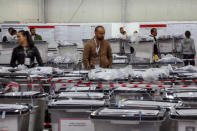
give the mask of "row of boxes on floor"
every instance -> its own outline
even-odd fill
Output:
[[[178,86],[172,86],[172,82],[178,85],[182,82],[181,78],[176,80],[180,80],[179,83],[169,80],[170,85],[145,84],[140,82],[118,82],[114,81],[114,84],[108,81],[102,81],[98,80],[90,82],[84,81],[86,82],[81,81],[82,77],[87,75],[85,71],[79,71],[79,73],[68,74],[67,73],[62,81],[66,82],[67,86],[63,87],[56,91],[59,93],[49,104],[48,108],[51,115],[52,131],[57,131],[78,130],[78,129],[86,131],[90,130],[101,131],[113,130],[117,131],[122,130],[128,131],[133,130],[141,131],[156,130],[169,130],[173,131],[178,130],[178,131],[185,130],[196,130],[195,122],[196,102],[195,104],[196,94],[196,87],[188,87],[180,85]],[[185,74],[181,73],[182,78],[185,78]],[[163,95],[160,97],[155,95]],[[54,80],[57,81],[58,77]],[[192,81],[194,85],[196,83]],[[132,99],[134,100],[127,100]]]
[[[165,131],[168,129],[174,131],[180,131],[190,129],[196,129],[196,125],[195,123],[197,110],[193,102],[190,106],[190,104],[193,100],[189,98],[190,100],[185,103],[183,98],[183,102],[174,99],[170,101],[166,101],[152,100],[138,100],[122,99],[126,97],[123,95],[119,96],[120,100],[116,100],[115,104],[110,104],[109,96],[105,96],[103,93],[83,92],[61,92],[49,105],[49,111],[51,114],[52,123],[52,127],[53,131],[63,130],[67,130],[67,128],[75,130],[79,129],[83,131],[93,131],[91,130],[100,131],[120,131],[121,129],[125,131],[137,130],[138,131],[152,131],[153,129],[157,131]],[[129,96],[132,97],[132,92]],[[183,106],[187,103],[188,106]],[[181,126],[178,125],[181,123]],[[92,120],[91,122],[89,118]]]
[[[157,131],[164,130],[168,129],[174,131],[185,131],[189,130],[196,129],[196,125],[195,122],[197,118],[196,114],[197,112],[196,106],[192,107],[182,107],[183,103],[176,101],[168,101],[134,100],[120,100],[116,105],[111,107],[103,93],[75,92],[67,92],[59,94],[55,100],[49,102],[49,106],[48,107],[51,114],[52,126],[53,131],[62,130],[60,131],[75,130],[80,129],[85,131],[102,131],[113,130],[118,131],[122,129],[126,131],[134,130],[145,131],[152,131],[153,129]],[[21,103],[27,103],[29,102],[31,106],[22,105],[14,104],[0,104],[0,110],[2,115],[1,122],[1,130],[16,131],[21,131],[34,130],[40,130],[41,125],[43,118],[44,110],[40,108],[45,108],[44,100],[37,98],[37,100],[34,100],[35,95],[37,96],[38,94],[28,92],[24,97],[17,97],[17,93],[7,94],[3,94],[4,102],[2,103],[17,103],[18,101]],[[34,107],[29,100],[35,101]],[[36,106],[36,101],[43,101],[38,104],[38,102]],[[93,121],[93,124],[89,119],[90,117]],[[32,97],[34,98],[27,98]]]
[[[88,71],[75,71],[75,73],[62,74],[57,76],[56,75],[39,77],[37,76],[21,76],[21,74],[14,73],[2,74],[1,76],[17,82],[21,84],[18,92],[10,92],[3,90],[0,96],[0,109],[2,116],[0,126],[0,130],[17,131],[41,131],[43,128],[45,110],[47,106],[51,115],[52,131],[62,131],[79,130],[92,131],[123,130],[127,131],[134,130],[140,131],[157,130],[169,130],[173,131],[176,130],[181,131],[194,130],[197,128],[195,124],[197,109],[196,110],[197,105],[196,101],[197,95],[196,83],[194,78],[190,81],[195,85],[187,86],[177,85],[183,83],[182,78],[186,78],[184,74],[183,74],[176,79],[172,81],[171,79],[161,84],[160,81],[154,81],[155,83],[159,82],[159,84],[141,82],[137,81],[143,79],[137,79],[136,81],[128,82],[128,80],[119,82],[115,81],[94,80],[90,82],[84,80],[87,75]],[[31,91],[35,90],[34,85],[43,90]],[[14,124],[10,124],[11,118],[13,123]],[[29,83],[33,78],[33,82],[29,84]],[[14,85],[9,87],[15,88]],[[44,89],[42,88],[47,88],[48,90]],[[180,80],[180,82],[175,82]],[[25,127],[23,122],[25,122]]]

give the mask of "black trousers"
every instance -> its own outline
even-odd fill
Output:
[[[186,66],[190,64],[191,65],[195,66],[195,58],[194,60],[195,55],[193,54],[183,54],[183,59],[194,59],[192,60],[184,60],[184,65]]]

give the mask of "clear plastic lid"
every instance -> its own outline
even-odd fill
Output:
[[[137,114],[146,115],[158,115],[159,111],[160,110],[145,110],[139,109],[141,110],[135,109],[113,109],[105,108],[99,112],[99,115],[139,115]]]
[[[102,93],[88,92],[61,92],[59,95],[60,98],[64,97],[71,98],[103,98],[104,96],[104,94]]]
[[[127,100],[129,101],[124,101],[122,102],[122,106],[132,106],[147,107],[153,107],[154,105],[154,107],[158,106],[163,108],[167,108],[176,107],[180,105],[180,103],[175,103],[167,102],[153,101],[145,101],[131,100]]]
[[[173,96],[176,97],[181,97],[184,98],[182,97],[189,98],[196,98],[197,96],[197,92],[182,92],[180,93],[174,93]]]
[[[105,104],[105,101],[101,100],[60,100],[52,102],[51,101],[51,105],[90,105],[101,106]]]
[[[5,93],[4,96],[33,96],[39,94],[40,94],[40,92],[32,91],[25,91],[23,92],[13,92]]]
[[[68,90],[71,91],[77,91],[75,90],[80,91],[85,91],[92,90],[96,90],[96,86],[92,86],[88,87],[73,87],[70,89]]]
[[[142,88],[138,88],[126,87],[119,87],[114,90],[116,91],[147,91],[147,90]]]
[[[21,105],[13,104],[0,104],[0,110],[8,110],[12,109],[13,110],[17,110],[28,109],[28,106]]]

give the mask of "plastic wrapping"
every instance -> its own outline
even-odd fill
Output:
[[[71,63],[72,61],[69,56],[58,56],[52,61],[57,64],[60,63]]]
[[[88,74],[89,79],[94,80],[117,80],[124,79],[128,79],[129,75],[132,75],[133,73],[132,66],[128,66],[122,69],[106,69],[100,68],[91,70]]]
[[[39,75],[46,74],[52,74],[53,72],[53,68],[51,67],[37,67],[33,68],[32,68],[28,70],[27,70],[29,74],[35,74]]]
[[[179,63],[184,62],[182,60],[178,58],[173,56],[174,55],[168,54],[167,55],[163,55],[161,59],[158,60],[159,63]]]
[[[142,75],[142,76],[145,81],[155,81],[160,79],[158,78],[165,78],[169,77],[170,73],[169,69],[155,68],[149,68],[151,69],[147,69]]]
[[[0,73],[9,73],[9,69],[12,69],[9,67],[0,67]]]
[[[185,66],[180,68],[174,69],[174,72],[183,72],[196,73],[197,72],[197,68],[191,65],[187,65],[189,66]]]
[[[151,41],[154,39],[149,36],[136,34],[137,35],[133,35],[130,40],[131,42],[135,44],[139,44],[141,40],[142,41]]]

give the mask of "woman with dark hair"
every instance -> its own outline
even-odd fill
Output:
[[[194,41],[191,37],[190,39],[191,35],[190,31],[186,31],[185,34],[185,40],[184,38],[182,42],[182,46],[181,50],[182,48],[183,59],[185,59],[184,62],[185,66],[189,65],[189,64],[194,66],[195,64],[195,57],[196,53]]]
[[[17,39],[20,45],[17,47],[13,49],[12,56],[10,64],[13,67],[15,67],[19,65],[23,65],[23,64],[30,68],[35,66],[34,60],[36,57],[37,63],[38,61],[39,66],[43,66],[43,64],[42,60],[40,56],[40,54],[36,46],[34,46],[34,43],[28,31],[27,31],[22,30],[17,33]]]

